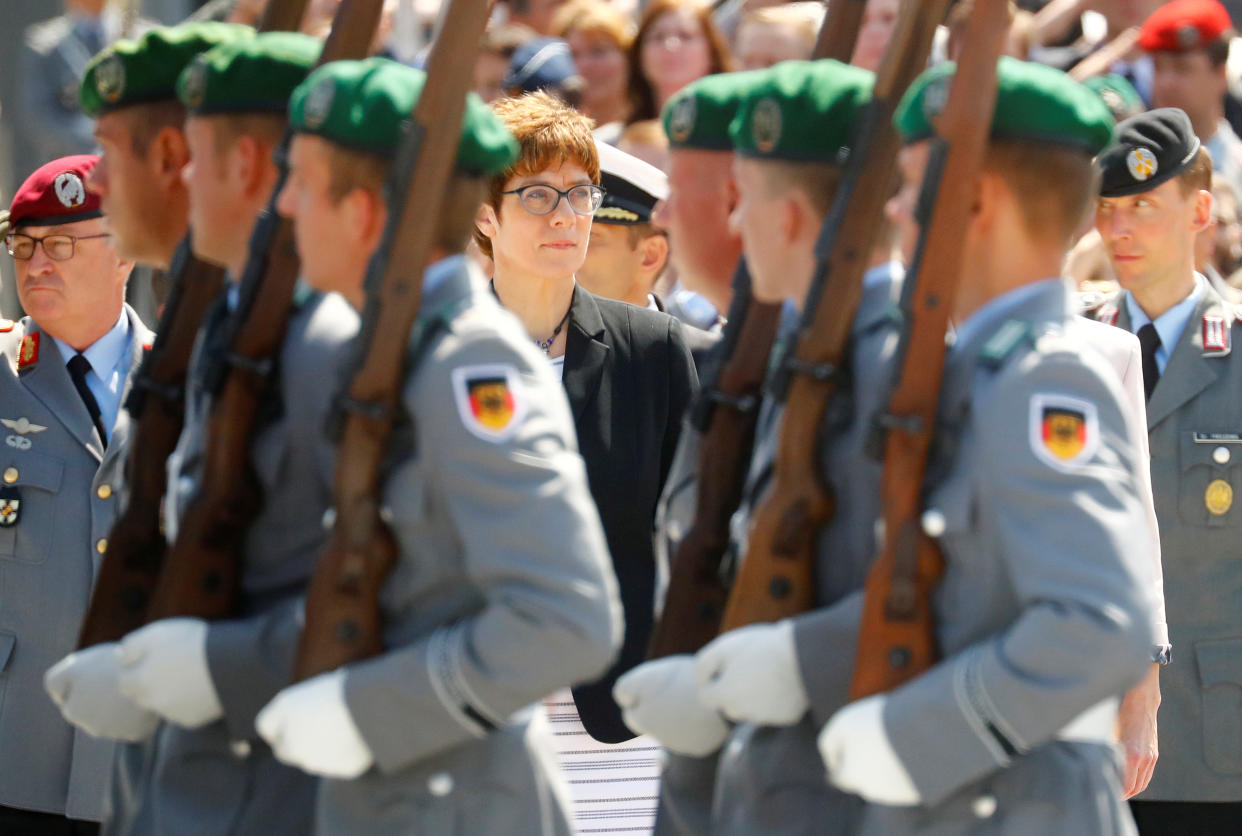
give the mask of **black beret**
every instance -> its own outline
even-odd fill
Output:
[[[1100,197],[1120,197],[1150,191],[1188,168],[1199,151],[1200,143],[1186,114],[1178,108],[1160,108],[1135,116],[1120,123],[1113,143],[1100,153],[1097,160],[1102,175]]]

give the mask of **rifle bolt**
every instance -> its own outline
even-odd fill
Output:
[[[778,599],[783,599],[789,596],[792,591],[792,585],[789,579],[781,575],[770,580],[769,589],[771,596]]]
[[[360,631],[357,623],[352,620],[348,620],[337,623],[336,632],[338,639],[344,642],[352,644],[357,641]]]
[[[938,538],[943,536],[947,527],[947,522],[943,513],[936,509],[930,509],[925,511],[921,518],[922,527],[926,535],[933,538]]]
[[[888,660],[891,668],[898,670],[906,668],[909,664],[911,660],[911,653],[909,649],[905,647],[897,647],[889,649]]]

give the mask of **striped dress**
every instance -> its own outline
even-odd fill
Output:
[[[572,823],[575,834],[650,834],[654,827],[660,775],[659,744],[652,738],[643,736],[618,744],[601,743],[590,737],[580,720],[570,692],[567,688],[544,699],[543,705],[553,737],[557,763],[570,793],[573,804]]]

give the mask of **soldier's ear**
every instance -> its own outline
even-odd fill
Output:
[[[1192,228],[1196,233],[1206,228],[1211,224],[1212,216],[1213,196],[1209,190],[1199,189],[1195,195],[1194,210],[1192,224]]]
[[[181,178],[181,172],[190,159],[189,149],[183,132],[179,127],[164,126],[157,133],[150,144],[148,154],[149,169],[156,182],[167,191],[179,186],[184,188]]]

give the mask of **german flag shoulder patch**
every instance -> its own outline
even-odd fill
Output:
[[[491,442],[501,442],[508,439],[520,427],[526,413],[526,402],[517,368],[507,364],[490,364],[459,367],[452,371],[453,392],[460,418],[467,429],[479,438]]]
[[[1098,411],[1095,404],[1077,398],[1039,392],[1032,397],[1030,409],[1030,443],[1037,457],[1057,469],[1072,469],[1090,460],[1095,453],[1099,443]]]

